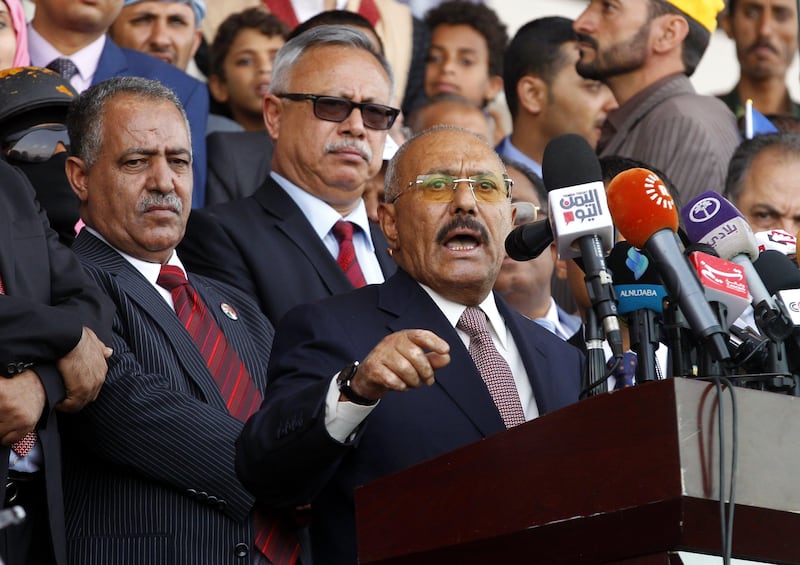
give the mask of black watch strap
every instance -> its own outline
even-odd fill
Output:
[[[31,362],[10,362],[0,367],[0,375],[6,378],[12,378],[18,374],[23,372],[28,369],[35,364]]]
[[[376,404],[377,400],[368,399],[356,393],[351,387],[351,382],[358,370],[359,362],[355,361],[340,372],[337,378],[337,383],[339,391],[347,400],[355,404],[366,406],[372,406]]]

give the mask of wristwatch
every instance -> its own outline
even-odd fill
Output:
[[[11,378],[23,372],[28,369],[35,364],[31,362],[10,362],[4,365],[0,365],[0,376],[7,378]]]
[[[351,382],[357,372],[359,365],[359,361],[354,361],[353,363],[342,370],[337,377],[337,385],[340,393],[349,401],[355,404],[366,406],[372,406],[379,401],[368,399],[356,393],[351,387]]]

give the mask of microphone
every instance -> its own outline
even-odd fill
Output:
[[[658,379],[655,354],[660,342],[658,320],[663,313],[663,302],[667,294],[654,268],[650,268],[649,260],[628,242],[622,241],[616,244],[609,255],[608,262],[614,277],[614,289],[618,297],[618,312],[627,317],[631,349],[637,354],[636,377],[637,384]]]
[[[575,134],[565,134],[552,139],[545,148],[542,165],[543,179],[548,192],[549,219],[560,258],[582,257],[588,296],[602,324],[607,341],[615,357],[623,356],[621,333],[617,316],[616,297],[613,290],[611,275],[605,265],[605,254],[613,245],[614,234],[612,219],[608,209],[600,164],[592,148],[584,138]]]
[[[725,306],[725,319],[720,321],[729,329],[750,304],[750,296],[748,290],[747,282],[743,268],[737,264],[700,251],[694,251],[689,256],[689,260],[695,271],[705,291],[706,298],[710,302],[716,302]]]
[[[796,256],[796,237],[793,235],[781,229],[775,229],[767,231],[756,232],[755,237],[758,247],[759,254],[769,249],[779,251],[785,255],[792,256]]]
[[[753,233],[747,221],[731,203],[716,192],[708,191],[697,197],[686,205],[682,212],[687,233],[691,241],[698,243],[706,243],[712,246],[721,258],[732,261],[743,268],[752,299],[756,323],[761,332],[777,342],[781,341],[787,337],[791,328],[783,317],[751,263],[759,257],[758,247]]]
[[[532,223],[521,225],[513,229],[507,237],[505,241],[505,245],[506,251],[509,257],[517,261],[526,261],[537,258],[542,252],[548,248],[553,241],[553,233],[548,219],[544,219]]]
[[[707,342],[715,359],[721,361],[730,359],[725,331],[721,327],[705,298],[703,289],[682,253],[677,237],[678,218],[675,203],[665,185],[657,175],[647,169],[633,168],[618,174],[609,185],[607,193],[609,206],[616,225],[624,237],[634,246],[644,250],[654,263],[672,300],[677,301],[683,314],[696,335]]]

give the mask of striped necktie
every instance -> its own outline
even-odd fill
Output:
[[[220,390],[230,414],[243,422],[260,407],[262,396],[250,374],[234,349],[227,340],[204,303],[179,267],[163,265],[156,283],[169,290],[172,296],[176,313],[201,352]],[[294,531],[294,526],[289,518],[258,509],[255,513],[255,546],[275,565],[290,565],[296,562],[300,546]]]
[[[60,74],[65,80],[69,81],[78,71],[77,66],[68,58],[58,58],[48,63],[47,68]]]

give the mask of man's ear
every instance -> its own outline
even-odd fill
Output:
[[[262,107],[263,111],[262,111],[265,124],[270,137],[274,140],[278,138],[280,127],[283,108],[280,98],[268,93],[264,98]]]
[[[194,37],[191,50],[191,57],[194,58],[202,42],[202,30],[198,27],[195,31]]]
[[[547,85],[541,78],[531,75],[526,75],[519,80],[517,84],[517,94],[519,102],[519,106],[529,113],[536,115],[540,114],[544,110],[547,97],[548,89]]]
[[[88,174],[88,168],[83,160],[75,156],[71,156],[67,158],[65,166],[65,173],[73,191],[84,205],[88,200],[88,188],[87,184]]]
[[[399,236],[397,231],[396,212],[395,205],[384,202],[378,204],[378,217],[380,227],[389,245],[390,253],[395,250],[399,249]]]
[[[655,53],[664,54],[677,49],[680,53],[683,48],[683,42],[688,34],[688,23],[683,16],[667,14],[656,18],[653,22],[652,48]]]

